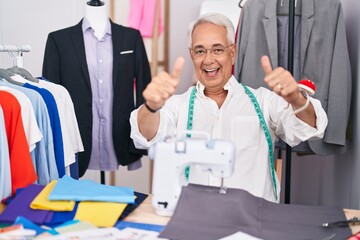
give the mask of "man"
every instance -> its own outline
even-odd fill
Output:
[[[163,72],[154,77],[143,93],[145,104],[132,112],[130,121],[132,128],[131,136],[135,143],[136,147],[145,148],[167,136],[186,129],[208,132],[212,138],[230,140],[236,145],[236,162],[233,176],[225,179],[225,186],[244,189],[256,196],[275,202],[279,201],[280,186],[271,161],[274,142],[280,138],[292,146],[309,139],[319,138],[323,136],[327,123],[327,117],[319,101],[310,97],[305,98],[300,91],[297,83],[289,72],[280,67],[273,70],[267,56],[262,57],[261,61],[265,76],[264,80],[272,91],[262,88],[256,90],[239,84],[232,74],[232,66],[235,60],[236,47],[234,43],[234,29],[230,20],[221,14],[205,14],[189,26],[189,49],[198,79],[194,92],[192,87],[182,95],[174,95],[183,65],[183,59],[179,58],[176,63],[172,75]],[[195,167],[191,167],[189,181],[193,183],[220,186],[221,179],[214,178],[211,174],[202,172]],[[189,110],[189,105],[193,107],[193,111]],[[267,137],[264,132],[270,133]]]

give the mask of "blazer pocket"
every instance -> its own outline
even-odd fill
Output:
[[[135,51],[131,50],[124,50],[126,51],[122,51],[121,50],[120,55],[128,54],[131,54]]]

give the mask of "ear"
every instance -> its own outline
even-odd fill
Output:
[[[236,64],[235,63],[235,59],[237,50],[237,47],[235,43],[231,48],[231,57],[232,65]]]

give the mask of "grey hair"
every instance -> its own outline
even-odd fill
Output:
[[[192,46],[192,34],[194,30],[199,24],[204,23],[211,23],[216,25],[225,27],[227,31],[227,37],[229,41],[230,45],[231,44],[235,43],[235,32],[234,27],[230,19],[226,16],[222,14],[218,13],[208,13],[201,15],[199,18],[194,21],[190,23],[188,30],[188,47],[191,48]]]

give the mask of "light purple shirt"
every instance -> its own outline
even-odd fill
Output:
[[[106,171],[118,169],[118,164],[113,145],[112,134],[112,117],[113,87],[112,77],[113,69],[113,47],[111,35],[111,28],[109,20],[107,23],[104,37],[99,40],[95,36],[94,32],[86,18],[84,18],[82,27],[83,31],[86,56],[91,85],[92,95],[92,111],[93,115],[92,138],[92,145],[91,156],[88,168],[96,170],[104,170]]]
[[[92,111],[93,115],[92,136],[92,149],[88,169],[107,171],[113,171],[118,169],[118,163],[113,144],[112,133],[112,122],[113,92],[113,79],[112,75],[113,71],[113,47],[110,21],[107,22],[104,37],[99,40],[96,37],[92,28],[86,18],[84,18],[82,26],[87,64],[90,78],[92,94]],[[141,160],[140,160],[128,165],[128,170],[132,170],[141,167]]]

